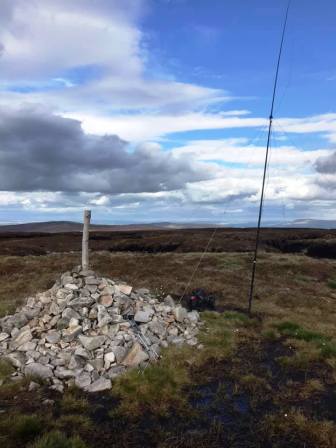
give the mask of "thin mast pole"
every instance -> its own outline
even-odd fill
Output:
[[[287,6],[283,27],[276,69],[274,82],[272,99],[269,120],[268,132],[266,150],[262,184],[257,228],[255,245],[254,256],[252,266],[252,272],[249,295],[248,306],[248,311],[249,315],[251,312],[253,297],[255,277],[258,254],[260,236],[261,222],[263,208],[265,185],[268,162],[271,135],[273,120],[273,113],[276,93],[278,81],[278,77],[281,58],[284,40],[287,24],[288,14],[291,0],[289,0]]]

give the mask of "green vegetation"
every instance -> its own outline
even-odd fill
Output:
[[[40,416],[34,415],[18,415],[14,417],[16,418],[12,418],[12,433],[16,439],[21,440],[19,441],[26,442],[32,440],[42,432],[43,428],[43,422]]]
[[[330,279],[327,284],[328,284],[329,288],[334,289],[336,289],[336,280],[334,279]]]
[[[74,388],[69,388],[64,394],[60,402],[60,406],[63,412],[68,413],[80,412],[84,412],[88,409],[89,405],[87,399],[82,396],[82,392],[78,389]]]
[[[8,378],[14,370],[10,363],[5,359],[0,359],[0,381],[4,382],[4,381],[8,379]]]
[[[308,330],[304,329],[299,325],[290,321],[286,321],[276,325],[276,327],[282,335],[307,342],[311,342],[315,344],[319,349],[321,355],[325,358],[336,356],[336,343],[332,341],[330,337],[325,336],[321,333]]]
[[[42,437],[35,443],[30,448],[87,448],[87,446],[82,440],[79,436],[75,436],[68,438],[62,433],[58,431],[53,431],[46,434]]]

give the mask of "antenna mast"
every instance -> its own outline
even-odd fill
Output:
[[[288,14],[291,0],[289,0],[287,6],[283,27],[280,46],[279,51],[274,82],[272,99],[269,120],[268,132],[266,150],[264,167],[262,185],[259,209],[258,222],[257,227],[255,247],[252,268],[252,272],[249,295],[248,306],[248,312],[250,315],[251,311],[253,298],[255,277],[256,267],[257,262],[259,245],[262,213],[264,198],[265,184],[269,154],[270,142],[273,120],[273,113],[276,93],[277,87],[279,70],[284,40],[287,24]]]

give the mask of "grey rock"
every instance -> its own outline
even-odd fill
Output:
[[[62,367],[57,367],[54,372],[54,374],[57,378],[64,379],[68,379],[73,378],[76,376],[76,372],[70,369],[66,369]]]
[[[25,367],[25,375],[28,376],[35,378],[47,379],[52,377],[53,375],[52,369],[50,367],[43,365],[39,363],[31,363]]]
[[[82,389],[84,389],[88,387],[91,383],[91,377],[90,373],[83,371],[75,377],[75,382],[76,386]]]
[[[27,352],[31,351],[35,351],[36,345],[37,347],[37,342],[32,341],[28,341],[21,345],[16,349],[19,351]]]
[[[146,323],[150,321],[151,319],[151,313],[147,311],[137,311],[134,317],[134,320],[137,322],[142,323]]]
[[[80,346],[76,348],[75,353],[74,351],[75,356],[79,356],[85,359],[90,359],[91,356],[90,355],[83,347]]]
[[[106,372],[106,376],[112,380],[116,378],[122,374],[126,371],[126,368],[123,366],[119,366],[115,365],[117,366],[113,366]]]
[[[127,354],[122,363],[126,366],[130,367],[134,367],[139,365],[140,363],[145,361],[149,359],[149,355],[142,349],[141,345],[137,342],[136,342],[131,349]]]
[[[77,285],[73,283],[68,283],[65,285],[65,289],[72,291],[75,291],[79,289],[78,285]]]
[[[58,303],[52,302],[50,306],[49,311],[50,314],[55,316],[56,315],[60,314],[60,309],[58,305],[56,304]]]
[[[58,330],[62,330],[67,328],[69,324],[70,320],[66,318],[60,318],[58,321],[56,326]]]
[[[149,323],[149,328],[152,332],[153,334],[159,336],[157,337],[162,337],[166,334],[167,328],[163,323],[157,320],[156,320]]]
[[[76,337],[82,333],[82,327],[79,325],[75,325],[77,324],[73,325],[68,325],[70,326],[66,329],[62,331],[62,336],[65,342],[69,342],[73,341]]]
[[[82,335],[80,337],[79,335],[79,340],[83,346],[85,348],[90,351],[94,350],[100,347],[104,344],[106,340],[106,336],[96,336],[90,337]]]
[[[93,369],[97,371],[101,371],[102,370],[104,365],[103,358],[97,358],[99,359],[94,359],[89,361],[89,363],[93,368]]]
[[[123,284],[120,284],[116,285],[116,291],[117,293],[117,289],[120,293],[127,295],[130,295],[132,291],[132,287],[128,285]]]
[[[20,352],[14,352],[9,354],[5,357],[12,366],[16,368],[20,368],[25,365],[26,359],[24,353]]]
[[[113,352],[115,356],[117,363],[121,363],[125,357],[127,353],[127,349],[126,348],[121,346],[118,346],[113,348]]]
[[[188,312],[187,316],[190,321],[190,322],[195,323],[199,322],[200,316],[198,312],[199,311],[194,310],[190,312]]]
[[[91,277],[86,277],[85,281],[86,285],[92,285],[97,286],[101,283],[101,279],[95,278],[97,277],[89,276]]]
[[[103,307],[108,307],[112,306],[113,302],[113,300],[112,295],[110,295],[104,294],[103,296],[102,294],[98,300],[98,302],[99,304],[105,306]]]
[[[76,298],[74,299],[69,302],[69,306],[75,308],[75,309],[84,307],[88,307],[92,304],[94,300],[90,297],[86,297],[82,296],[78,298]]]
[[[13,315],[13,323],[16,328],[19,329],[23,327],[27,324],[28,320],[24,313],[17,313]]]
[[[185,318],[187,318],[188,313],[186,309],[185,308],[181,306],[178,306],[173,309],[175,310],[173,310],[176,321],[181,322],[183,322]]]
[[[33,337],[29,326],[28,326],[21,328],[21,329],[16,335],[11,342],[11,346],[14,350],[15,349],[27,342],[31,340]]]
[[[112,380],[108,379],[102,377],[95,381],[86,388],[87,391],[92,393],[95,392],[99,392],[111,389],[112,386],[111,381]]]
[[[74,318],[79,320],[80,318],[80,314],[73,309],[69,307],[68,307],[64,309],[62,313],[62,317],[68,319],[69,322],[70,320],[70,319]]]
[[[4,333],[0,333],[0,342],[2,342],[7,339],[8,339],[10,335],[8,333],[2,332]]]
[[[54,330],[50,330],[47,334],[46,336],[46,340],[50,343],[52,344],[56,344],[60,339],[60,333],[58,331]]]
[[[171,308],[175,308],[175,303],[173,298],[169,295],[167,296],[166,296],[164,300],[164,304],[171,307]]]

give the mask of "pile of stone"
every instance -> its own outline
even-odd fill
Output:
[[[174,301],[169,295],[162,301],[157,300],[147,289],[134,290],[130,285],[97,276],[93,271],[84,271],[79,266],[70,272],[65,272],[50,290],[28,298],[25,305],[14,314],[0,319],[0,356],[7,359],[15,368],[13,379],[28,376],[32,378],[41,378],[49,383],[51,388],[62,392],[65,386],[75,385],[90,392],[96,392],[111,388],[112,380],[129,368],[136,367],[144,368],[149,362],[158,358],[162,347],[166,347],[170,344],[186,344],[197,346],[197,335],[200,323],[197,311],[189,312],[180,305],[175,305]]]

